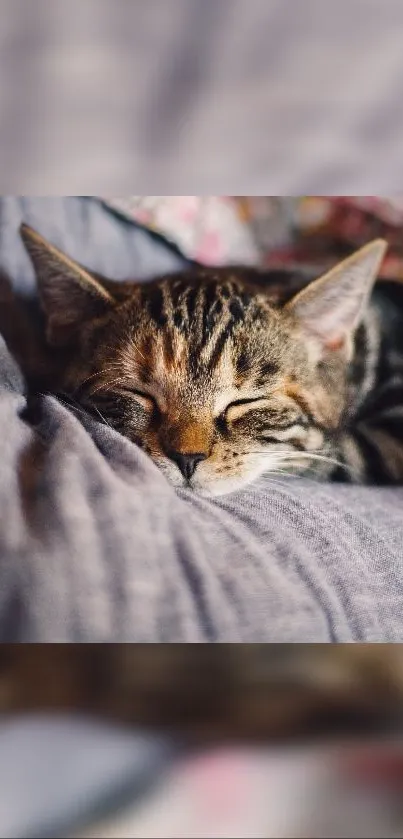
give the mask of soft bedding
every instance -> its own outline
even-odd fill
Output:
[[[90,418],[83,420],[55,398],[44,395],[27,404],[23,378],[4,341],[0,341],[0,641],[103,641],[164,642],[243,641],[256,642],[403,641],[403,490],[324,485],[301,479],[263,479],[242,492],[210,501],[186,491],[175,491],[144,453],[117,433]],[[114,215],[94,199],[5,199],[0,202],[0,267],[7,269],[20,293],[32,293],[34,282],[16,231],[22,218],[90,268],[118,277],[149,276],[156,272],[176,268],[181,257],[138,227]]]

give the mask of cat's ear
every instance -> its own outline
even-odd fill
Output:
[[[360,249],[321,277],[310,284],[289,301],[285,307],[297,320],[304,333],[308,336],[317,339],[318,345],[323,351],[338,350],[351,346],[351,339],[364,314],[369,298],[387,248],[387,242],[378,238]]]
[[[86,323],[104,314],[113,306],[114,300],[109,291],[85,269],[50,243],[28,225],[22,224],[20,228],[20,234],[32,262],[35,271],[40,299],[47,323],[47,338],[50,344],[61,346],[73,340],[80,328]]]

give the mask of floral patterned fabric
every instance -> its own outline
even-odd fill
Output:
[[[129,196],[131,197],[107,199],[108,205],[135,221],[160,234],[177,246],[186,257],[207,265],[234,262],[252,264],[259,260],[259,252],[252,230],[244,221],[235,201],[231,197],[207,196]]]
[[[401,837],[400,787],[385,781],[384,772],[380,778],[369,780],[361,769],[353,771],[354,749],[345,745],[344,749],[317,749],[310,747],[284,750],[267,748],[217,748],[195,757],[188,757],[176,763],[146,801],[128,808],[107,822],[99,823],[76,835],[75,839],[120,839],[126,837],[146,839],[184,837],[188,839],[239,837],[254,837],[264,839],[283,837],[307,836],[317,839],[325,837]],[[372,745],[367,750],[366,763],[370,760],[382,770],[382,747]]]
[[[168,196],[131,196],[103,199],[109,206],[135,221],[162,235],[176,245],[185,256],[206,265],[237,263],[269,265],[273,263],[295,261],[315,263],[325,266],[346,255],[375,237],[385,237],[389,243],[389,250],[381,271],[382,275],[403,280],[403,197],[336,197],[306,196],[296,197]]]
[[[324,265],[333,263],[335,259],[344,257],[372,239],[380,237],[387,240],[389,248],[380,273],[384,277],[403,280],[403,198],[359,197],[327,197],[312,196],[291,200],[290,235],[283,247],[271,252],[263,250],[262,257],[265,262],[295,260],[312,263],[317,262]]]

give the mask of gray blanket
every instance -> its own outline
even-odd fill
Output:
[[[22,376],[0,338],[0,641],[9,641],[286,642],[403,641],[403,490],[321,485],[303,479],[263,479],[242,492],[212,500],[203,499],[187,491],[175,491],[144,453],[117,433],[89,418],[81,418],[51,396],[43,396],[27,409]],[[5,199],[2,203],[3,221],[0,240],[0,265],[15,266],[22,253],[16,232],[20,215],[46,235],[59,218],[56,243],[71,248],[72,255],[101,271],[106,260],[116,276],[139,273],[130,259],[142,261],[142,274],[176,265],[179,259],[133,226],[120,221],[94,201],[74,199],[45,199],[40,202]],[[20,291],[33,283],[22,262],[18,280]],[[86,226],[78,224],[84,214]]]

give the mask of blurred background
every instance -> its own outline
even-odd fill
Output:
[[[310,194],[355,193],[395,194],[401,186],[401,142],[403,126],[401,103],[403,5],[397,0],[342,0],[338,4],[312,0],[156,0],[134,0],[117,3],[113,0],[0,0],[0,151],[2,192],[25,194],[66,194],[87,192],[126,193],[135,182],[137,192],[161,192]]]
[[[74,837],[78,839],[146,837],[193,837],[263,837],[322,839],[329,837],[403,837],[403,741],[403,645],[115,645],[3,645],[0,651],[0,837]],[[199,736],[197,744],[185,736],[185,723],[195,730],[203,717],[218,722],[212,737]],[[304,705],[311,707],[303,725],[292,726]],[[233,722],[230,736],[223,737],[229,717]]]
[[[159,234],[181,251],[184,256],[203,264],[248,264],[264,266],[276,266],[294,262],[325,269],[375,238],[385,238],[389,246],[387,255],[381,267],[380,276],[403,280],[403,195],[389,196],[260,196],[127,196],[103,198],[103,204],[123,217]]]

